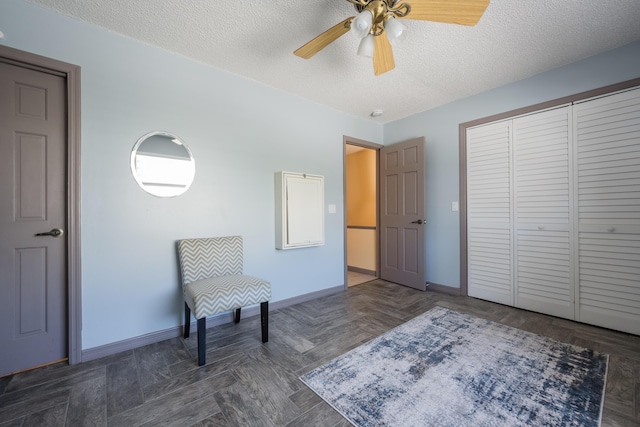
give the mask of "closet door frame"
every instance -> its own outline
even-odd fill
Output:
[[[467,122],[459,124],[459,144],[460,222],[460,295],[468,297],[468,275],[467,224],[467,129],[473,127],[497,121],[509,119],[528,114],[557,107],[566,104],[570,104],[592,98],[640,86],[640,78],[634,79],[611,85],[548,101]]]

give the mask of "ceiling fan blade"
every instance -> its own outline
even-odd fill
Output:
[[[436,22],[449,23],[472,26],[478,22],[489,4],[490,0],[410,0],[411,11],[403,19],[434,21]]]
[[[395,64],[391,45],[387,37],[386,32],[384,32],[380,35],[374,37],[374,55],[373,59],[374,65],[374,74],[377,76],[382,74],[395,68]]]
[[[350,27],[351,26],[346,23],[350,21],[355,17],[350,17],[330,28],[296,50],[293,54],[305,59],[309,59],[321,50],[340,37],[349,31]]]

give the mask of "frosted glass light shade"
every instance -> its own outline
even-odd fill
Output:
[[[370,34],[361,40],[357,53],[358,56],[370,58],[374,57],[374,36]]]
[[[365,9],[355,17],[350,26],[350,30],[357,38],[361,39],[365,37],[370,32],[372,25],[373,16],[370,11]]]
[[[385,23],[385,30],[387,33],[388,38],[391,43],[396,43],[401,41],[406,38],[406,33],[407,27],[395,18],[391,16]]]

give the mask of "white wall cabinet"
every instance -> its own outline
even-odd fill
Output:
[[[324,176],[290,172],[277,172],[275,176],[276,238],[276,249],[288,249],[324,245]]]
[[[640,88],[550,110],[467,129],[467,205],[468,295],[517,307],[640,335]]]

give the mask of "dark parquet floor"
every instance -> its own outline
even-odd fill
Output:
[[[238,325],[231,323],[209,328],[207,335],[207,365],[198,368],[195,335],[186,340],[176,338],[73,366],[62,363],[6,377],[0,379],[0,427],[22,426],[346,426],[350,424],[298,380],[298,376],[310,370],[437,305],[496,321],[566,342],[604,352],[610,355],[602,426],[640,426],[640,337],[595,327],[466,297],[458,297],[432,292],[422,292],[379,280],[375,280],[332,295],[270,312],[270,342],[262,344],[257,316],[245,318]]]

